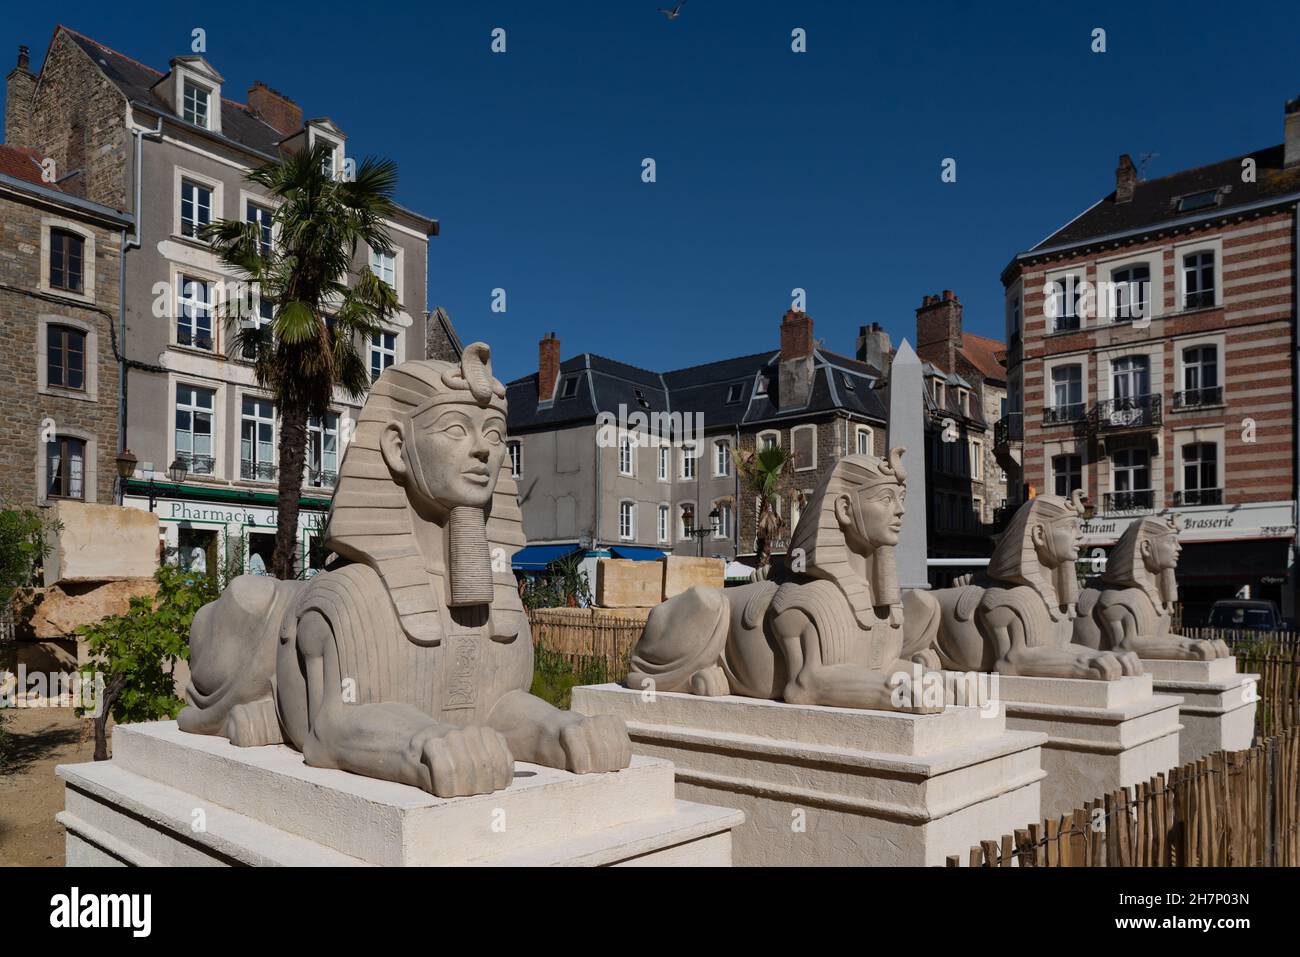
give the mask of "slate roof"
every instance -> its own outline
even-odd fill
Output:
[[[882,393],[873,387],[880,374],[865,363],[820,349],[815,349],[813,387],[808,406],[783,412],[779,408],[779,352],[769,351],[658,373],[587,352],[561,362],[557,391],[550,404],[538,407],[537,373],[512,381],[507,385],[508,429],[513,434],[592,422],[602,411],[618,416],[621,407],[631,412],[701,414],[706,432],[727,431],[785,419],[806,419],[837,411],[883,423],[887,417]],[[767,380],[767,395],[755,394],[761,376]],[[565,384],[574,379],[574,395],[564,398]],[[739,390],[734,402],[727,401],[734,385]]]
[[[1284,169],[1284,147],[1277,145],[1156,179],[1138,181],[1132,201],[1116,204],[1114,191],[1031,249],[1030,253],[1057,247],[1078,244],[1106,235],[1147,227],[1156,227],[1192,216],[1202,216],[1217,210],[1228,211],[1300,191],[1300,166]],[[1217,205],[1194,211],[1179,211],[1180,198],[1209,191],[1218,190]],[[1256,182],[1242,183],[1242,161],[1249,156],[1256,161]]]

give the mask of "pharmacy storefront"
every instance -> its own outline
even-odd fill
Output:
[[[166,495],[156,488],[151,500],[147,483],[129,481],[123,504],[157,514],[165,554],[187,569],[194,568],[212,573],[223,566],[236,570],[271,573],[278,514],[275,494],[185,486],[166,486]],[[322,537],[329,500],[302,497],[297,523],[298,569],[321,568],[324,556]]]
[[[1177,576],[1186,625],[1203,624],[1214,601],[1240,596],[1275,601],[1286,618],[1295,616],[1295,561],[1296,507],[1292,501],[1165,509],[1159,515],[1179,514],[1183,526],[1178,539],[1182,547]],[[1102,561],[1130,523],[1148,516],[1119,516],[1101,515],[1083,523],[1084,545],[1080,554],[1086,560],[1091,558],[1101,570]]]

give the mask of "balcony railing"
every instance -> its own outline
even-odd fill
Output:
[[[1086,403],[1072,403],[1065,405],[1045,408],[1043,421],[1045,426],[1055,425],[1075,422],[1085,419],[1087,412]]]
[[[195,475],[209,475],[213,474],[215,460],[213,456],[195,455],[188,453],[178,453],[177,457],[185,466],[188,474]]]
[[[1153,490],[1137,490],[1105,493],[1103,497],[1103,509],[1106,514],[1119,514],[1151,511],[1153,507]]]
[[[1198,506],[1221,505],[1223,501],[1223,488],[1203,488],[1201,489],[1189,489],[1174,491],[1174,505],[1179,506]]]
[[[240,477],[245,480],[262,481],[275,481],[278,470],[272,463],[255,462],[241,458],[240,469]]]
[[[1223,400],[1223,387],[1218,386],[1187,390],[1174,393],[1174,408],[1179,409],[1187,409],[1222,404]]]
[[[994,428],[994,441],[995,449],[1004,449],[1013,444],[1019,444],[1023,442],[1023,412],[1010,412],[996,422]]]
[[[333,488],[337,480],[337,473],[333,471],[314,469],[309,469],[307,481],[310,486],[318,488]]]
[[[1154,394],[1105,400],[1097,403],[1089,414],[1089,425],[1095,431],[1114,431],[1155,428],[1162,423],[1162,399],[1160,395]]]

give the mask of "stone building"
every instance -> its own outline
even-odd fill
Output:
[[[0,376],[0,507],[45,506],[61,500],[113,503],[119,431],[120,369],[115,347],[116,325],[121,321],[120,261],[122,242],[131,224],[130,215],[66,193],[44,173],[43,156],[33,150],[0,145],[0,352],[5,358],[5,373]],[[27,71],[24,57],[14,72]]]
[[[957,296],[947,289],[940,295],[926,295],[917,311],[916,352],[924,365],[927,441],[928,553],[931,558],[989,556],[993,547],[990,536],[1006,496],[1006,477],[994,454],[994,425],[1003,414],[1006,398],[1006,373],[998,358],[1004,343],[962,331],[963,307]]]
[[[54,33],[38,76],[29,70],[24,56],[9,77],[6,102],[7,140],[53,161],[61,191],[79,199],[133,213],[134,227],[123,248],[125,316],[119,346],[126,360],[125,429],[119,440],[138,458],[136,473],[126,484],[125,504],[157,512],[168,543],[190,556],[196,547],[215,559],[219,537],[238,536],[269,565],[276,521],[277,417],[272,398],[256,385],[250,360],[230,350],[230,329],[220,304],[236,278],[197,235],[203,224],[223,218],[265,223],[270,232],[271,200],[244,177],[251,169],[322,142],[331,149],[330,164],[337,175],[346,175],[350,152],[345,134],[328,118],[305,119],[300,105],[258,81],[242,103],[228,97],[220,71],[200,55],[177,56],[160,72],[60,25]],[[358,346],[374,376],[393,363],[426,356],[428,237],[437,233],[437,221],[401,208],[387,223],[393,249],[358,249],[354,270],[369,268],[396,289],[401,308],[389,329]],[[338,392],[329,415],[311,422],[299,533],[302,563],[313,561],[312,541],[322,525],[346,437],[361,404]],[[259,324],[271,321],[270,308],[257,305]],[[101,450],[100,460],[116,458],[116,448]]]
[[[667,553],[735,558],[754,555],[758,499],[743,489],[730,452],[774,444],[790,449],[794,457],[781,479],[779,512],[790,528],[798,521],[801,496],[812,492],[836,459],[847,451],[881,453],[886,419],[883,398],[875,387],[882,371],[862,359],[829,352],[814,341],[812,317],[789,311],[778,328],[780,348],[661,373],[586,353],[562,360],[559,340],[549,334],[539,343],[539,372],[508,384],[510,454],[518,478],[525,530],[530,545],[552,546],[542,557],[580,550],[642,558]],[[888,356],[888,338],[876,325],[859,352]],[[785,549],[783,540],[773,543],[776,553]]]
[[[1083,489],[1095,506],[1084,537],[1088,551],[1100,558],[1136,516],[1176,512],[1184,518],[1179,574],[1185,622],[1203,622],[1210,603],[1249,586],[1254,597],[1277,599],[1287,614],[1294,614],[1297,421],[1295,411],[1296,290],[1300,189],[1300,104],[1299,98],[1284,107],[1284,143],[1143,182],[1127,154],[1120,157],[1113,190],[1042,242],[1015,256],[1002,274],[1007,306],[1009,413],[998,429],[997,455],[1010,475],[1013,496]]]

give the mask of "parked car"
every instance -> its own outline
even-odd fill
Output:
[[[1253,629],[1273,631],[1287,627],[1287,622],[1283,619],[1275,602],[1268,600],[1252,600],[1235,599],[1216,601],[1209,612],[1208,627]]]

